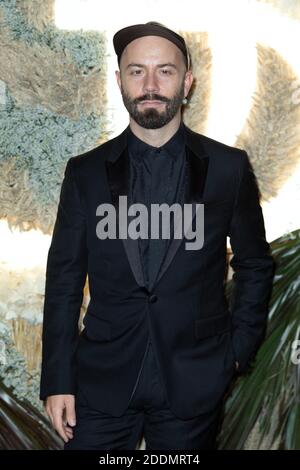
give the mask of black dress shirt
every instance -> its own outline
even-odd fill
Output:
[[[170,239],[163,239],[161,235],[161,217],[160,221],[159,239],[151,239],[151,203],[159,204],[164,203],[171,205],[176,202],[182,203],[184,178],[185,144],[185,131],[182,121],[178,129],[169,141],[160,147],[154,147],[141,140],[133,133],[129,126],[128,141],[128,147],[130,166],[130,180],[129,197],[130,203],[142,203],[147,207],[148,213],[148,239],[139,238],[138,241],[145,282],[145,286],[149,289],[156,277],[169,245]],[[173,238],[172,224],[171,226],[170,238]],[[173,225],[173,217],[171,217],[171,222]]]

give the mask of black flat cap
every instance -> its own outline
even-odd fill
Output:
[[[113,38],[113,42],[114,48],[118,58],[118,64],[120,64],[121,55],[128,44],[132,41],[138,38],[151,35],[158,36],[165,38],[174,43],[183,53],[187,69],[189,69],[190,65],[190,59],[187,47],[184,38],[172,30],[161,24],[157,22],[152,21],[144,24],[138,24],[126,27],[120,30],[115,34]]]

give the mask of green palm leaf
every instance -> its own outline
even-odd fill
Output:
[[[8,388],[0,381],[0,450],[23,450],[62,449],[62,441],[52,429],[47,419],[34,407],[28,402],[18,400]]]
[[[271,250],[276,262],[276,269],[270,303],[269,320],[265,340],[258,351],[255,362],[255,368],[250,369],[247,374],[238,378],[231,389],[226,401],[224,421],[219,438],[219,449],[242,449],[246,442],[255,424],[259,423],[259,448],[266,437],[271,446],[278,439],[280,449],[300,449],[300,364],[295,364],[291,361],[292,343],[299,338],[300,308],[300,229],[271,242]],[[226,288],[226,293],[230,301],[234,281],[228,281]]]

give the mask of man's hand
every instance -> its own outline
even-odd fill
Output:
[[[237,361],[235,361],[236,371],[240,370],[239,369],[239,362]]]
[[[75,396],[68,394],[64,394],[60,395],[56,395],[48,396],[46,400],[45,407],[47,413],[51,420],[53,426],[63,440],[66,442],[73,438],[73,430],[67,425],[75,426],[76,422],[75,407]]]

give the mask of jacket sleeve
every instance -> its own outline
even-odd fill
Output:
[[[231,302],[232,324],[232,344],[236,359],[239,363],[238,372],[242,373],[248,368],[250,360],[254,358],[259,347],[264,338],[268,315],[268,305],[272,287],[275,267],[275,263],[270,251],[270,247],[265,237],[265,229],[261,206],[260,206],[257,182],[246,151],[242,151],[239,184],[229,231],[230,240],[233,256],[230,264],[234,271],[233,278],[234,287]]]
[[[74,175],[74,157],[70,157],[67,163],[61,188],[57,214],[47,260],[43,319],[42,342],[42,357],[40,391],[40,399],[44,401],[47,396],[57,394],[75,394],[76,388],[76,375],[75,356],[79,334],[78,322],[83,298],[83,289],[85,284],[87,272],[86,223]]]

